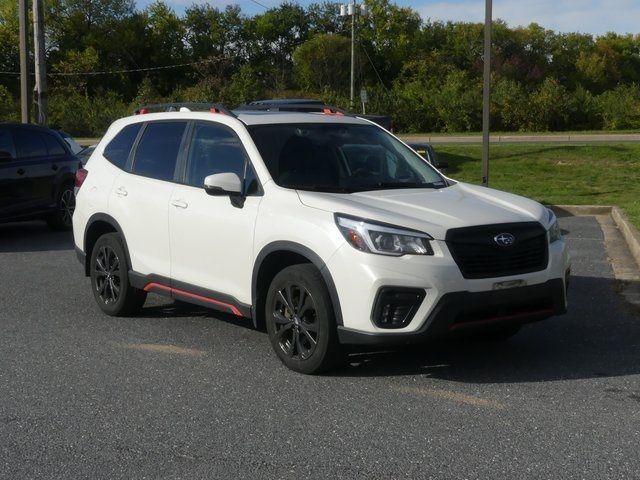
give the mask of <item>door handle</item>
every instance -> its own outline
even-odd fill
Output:
[[[23,175],[25,174],[25,170],[21,168],[20,167],[17,171],[18,175]]]
[[[179,199],[175,199],[177,200],[172,200],[171,203],[174,206],[178,208],[185,209],[188,207],[188,203],[186,201]]]
[[[124,187],[120,186],[115,191],[116,194],[123,197],[128,195],[128,193],[126,189]]]

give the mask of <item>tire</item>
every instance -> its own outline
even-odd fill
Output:
[[[99,237],[92,250],[90,262],[90,272],[92,292],[97,303],[103,312],[111,316],[126,316],[138,312],[142,307],[146,299],[147,292],[135,288],[130,285],[128,277],[129,266],[127,262],[125,250],[119,235],[115,233],[108,233]]]
[[[74,184],[64,184],[58,193],[56,200],[56,210],[47,217],[47,223],[51,229],[59,231],[69,231],[72,227],[72,218],[76,203],[75,202]]]
[[[315,266],[307,264],[289,266],[279,272],[272,281],[267,293],[265,305],[265,314],[267,330],[272,346],[277,356],[289,369],[306,374],[318,374],[339,366],[345,359],[338,342],[334,312],[328,291],[321,274]]]

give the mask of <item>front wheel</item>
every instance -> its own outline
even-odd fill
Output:
[[[137,312],[143,305],[146,299],[147,293],[131,286],[128,277],[128,266],[124,248],[118,233],[108,233],[99,238],[93,248],[91,255],[91,285],[95,299],[102,311],[111,316],[126,316]]]
[[[322,276],[315,266],[307,264],[289,266],[277,274],[270,285],[267,295],[265,316],[267,329],[273,349],[282,362],[290,369],[304,374],[317,374],[338,366],[344,358],[338,341],[332,304]]]

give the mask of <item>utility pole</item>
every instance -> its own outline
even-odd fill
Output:
[[[351,16],[351,61],[350,84],[350,106],[352,110],[355,106],[355,52],[356,20],[357,12],[359,8],[361,16],[365,16],[368,14],[367,7],[364,3],[358,5],[355,0],[351,0],[349,4],[340,4],[340,17]]]
[[[29,123],[30,119],[29,83],[28,78],[28,15],[27,0],[19,0],[19,37],[20,79],[21,101],[21,119],[22,123]]]
[[[352,22],[351,35],[351,62],[350,85],[350,106],[352,110],[354,108],[355,86],[355,25],[356,25],[355,21],[356,17],[355,12],[355,0],[351,0],[353,1],[349,4]]]
[[[489,163],[490,129],[490,91],[491,69],[491,41],[492,19],[492,0],[486,0],[484,36],[484,75],[483,84],[483,136],[482,159],[482,185],[488,188],[489,182]]]
[[[46,64],[44,37],[44,31],[43,0],[33,0],[34,38],[35,79],[35,87],[37,107],[37,121],[39,125],[47,125],[47,99]]]

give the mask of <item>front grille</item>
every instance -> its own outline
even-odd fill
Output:
[[[523,222],[521,223],[499,224],[459,228],[449,230],[446,235],[446,242],[453,257],[465,278],[474,279],[507,276],[522,274],[543,270],[547,267],[548,259],[548,247],[546,231],[538,222]],[[502,246],[495,241],[496,237],[505,233],[511,234],[515,239],[512,245]]]

